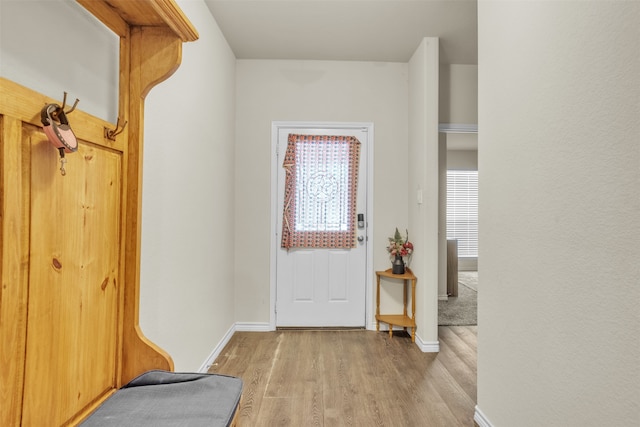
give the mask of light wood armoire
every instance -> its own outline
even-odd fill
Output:
[[[171,358],[142,335],[138,323],[141,198],[141,174],[143,139],[144,99],[152,87],[169,77],[180,66],[182,42],[197,40],[198,34],[173,0],[77,0],[120,37],[119,117],[129,123],[123,132],[111,140],[104,131],[116,126],[78,110],[68,116],[79,142],[78,152],[67,155],[66,176],[59,172],[58,151],[49,143],[41,127],[40,111],[46,103],[61,103],[5,79],[0,79],[0,367],[0,426],[46,426],[75,425],[126,382],[143,372],[152,369],[174,370]]]

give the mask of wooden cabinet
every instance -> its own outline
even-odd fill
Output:
[[[81,104],[68,118],[79,143],[78,152],[66,154],[65,176],[61,175],[58,151],[49,142],[41,127],[40,111],[45,104],[62,103],[0,77],[0,295],[0,426],[44,426],[75,425],[126,382],[149,369],[174,369],[170,356],[145,338],[138,325],[142,139],[144,124],[144,99],[151,88],[171,75],[180,64],[182,42],[197,39],[197,33],[172,0],[142,0],[134,2],[94,0],[78,0],[91,12],[121,37],[119,115],[129,126],[115,138],[109,138],[108,132],[114,125],[83,112]]]
[[[389,324],[389,336],[393,337],[393,326],[399,326],[405,329],[412,328],[411,334],[412,342],[415,342],[415,332],[416,328],[415,315],[415,291],[417,279],[410,269],[406,267],[404,275],[392,274],[392,268],[385,271],[376,271],[377,280],[376,301],[376,330],[379,331],[380,321]],[[403,314],[380,314],[380,288],[381,278],[388,281],[397,283],[403,285]],[[411,290],[411,315],[409,316],[407,307],[409,286]]]

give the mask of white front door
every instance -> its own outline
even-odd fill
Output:
[[[367,150],[370,143],[369,127],[358,126],[348,127],[309,125],[297,127],[288,123],[289,127],[277,127],[277,163],[277,221],[276,228],[278,244],[276,259],[276,326],[284,327],[365,327],[366,299],[367,257],[366,219],[367,175]],[[285,171],[282,166],[287,147],[289,134],[355,136],[360,142],[360,157],[359,174],[357,190],[356,213],[362,215],[364,222],[356,225],[357,247],[346,249],[310,248],[292,248],[288,250],[280,247],[280,242],[282,229],[285,186]]]

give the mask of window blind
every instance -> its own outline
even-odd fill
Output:
[[[458,242],[458,257],[478,257],[478,171],[447,170],[447,175],[447,239],[456,239]]]

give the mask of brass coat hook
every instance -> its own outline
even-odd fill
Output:
[[[55,110],[51,111],[51,117],[55,120],[59,120],[62,118],[61,117],[74,111],[79,102],[79,98],[78,100],[77,97],[73,105],[69,110],[65,112],[64,109],[66,105],[67,94],[66,90],[63,94],[63,101],[62,106],[60,106],[56,104],[51,104],[49,105],[54,105],[56,106]]]
[[[121,124],[120,116],[119,118],[118,116],[115,129],[112,130],[105,127],[104,130],[104,137],[110,140],[115,141],[117,135],[118,135],[123,132],[128,122],[129,121],[125,121]]]
[[[73,105],[69,110],[65,112],[65,114],[69,114],[73,111],[74,111],[76,107],[79,102],[79,100],[77,97]],[[66,104],[67,92],[64,92],[63,101],[61,109],[63,112]]]

